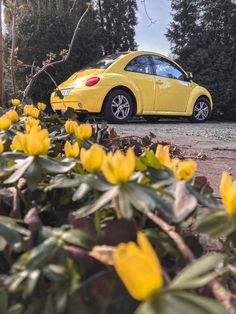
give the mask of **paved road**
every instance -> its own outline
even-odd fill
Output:
[[[191,158],[196,159],[198,164],[198,175],[207,175],[207,176],[217,195],[222,171],[227,171],[233,174],[233,175],[236,180],[236,123],[230,123],[210,122],[202,124],[193,124],[180,121],[162,120],[154,124],[142,122],[133,122],[123,125],[111,125],[120,135],[134,135],[143,136],[148,134],[151,132],[155,134],[160,141],[166,141],[179,146],[183,151],[185,156]],[[199,160],[198,155],[200,153],[205,154],[207,158],[204,160]]]

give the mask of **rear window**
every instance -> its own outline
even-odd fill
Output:
[[[93,68],[96,69],[106,69],[116,61],[117,59],[126,54],[129,54],[127,53],[117,53],[115,54],[109,55],[102,58],[98,60],[87,65],[85,69]]]

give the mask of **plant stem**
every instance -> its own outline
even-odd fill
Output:
[[[122,217],[119,204],[119,199],[117,195],[116,197],[114,197],[112,201],[112,205],[116,214],[118,220],[120,220]]]
[[[227,238],[225,242],[225,253],[224,268],[228,268],[229,261],[230,257],[230,240],[227,236]],[[225,272],[222,279],[224,284],[228,283],[227,282],[228,276],[228,272]]]

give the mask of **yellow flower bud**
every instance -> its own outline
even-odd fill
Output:
[[[46,110],[47,105],[43,103],[39,102],[38,102],[37,106],[40,111],[42,111]]]
[[[81,150],[80,157],[83,167],[90,173],[97,173],[101,170],[106,154],[103,148],[97,144],[94,144],[89,150],[85,150],[83,147]]]
[[[75,135],[79,140],[84,141],[90,139],[92,135],[92,126],[89,124],[82,124],[78,126],[75,130]]]
[[[121,151],[117,150],[112,156],[112,153],[108,153],[108,154],[103,164],[102,170],[104,175],[108,182],[112,184],[120,184],[128,182],[130,177],[134,171],[135,169],[135,155],[133,149],[129,148],[127,152],[126,157]]]
[[[170,157],[169,146],[158,145],[156,153],[156,156],[159,160],[162,165],[168,168],[173,171],[174,174],[178,180],[183,180],[190,181],[194,175],[196,171],[197,167],[196,163],[193,160],[181,161],[177,158],[171,159]]]
[[[236,215],[236,181],[233,182],[232,177],[226,172],[224,172],[222,176],[221,184],[220,186],[220,190],[223,201],[224,207],[225,205],[226,210],[229,215]]]
[[[192,160],[187,160],[185,161],[179,161],[176,166],[173,170],[175,174],[177,179],[180,180],[190,181],[193,177],[196,171],[197,167],[196,162]]]
[[[69,142],[67,141],[64,148],[65,152],[67,158],[77,158],[79,154],[79,147],[78,143],[73,144],[73,145]]]
[[[10,128],[11,124],[11,120],[5,115],[4,114],[1,118],[0,116],[0,130],[8,130]]]
[[[171,168],[171,161],[170,157],[169,146],[164,146],[159,144],[156,151],[156,156],[159,160],[162,165],[166,167]]]
[[[65,128],[66,132],[70,135],[75,134],[75,130],[78,126],[78,123],[76,121],[68,120],[67,120],[65,124]]]
[[[23,113],[24,111],[24,115],[29,116],[33,118],[37,118],[36,119],[39,117],[40,111],[32,105],[25,105],[24,108]]]
[[[120,244],[115,250],[113,255],[114,259],[114,263],[116,271],[126,287],[131,296],[135,299],[141,301],[145,300],[150,297],[153,293],[159,292],[163,284],[163,280],[160,262],[156,254],[148,240],[143,233],[139,232],[137,242],[138,240],[138,245],[133,242],[126,244]]]
[[[9,110],[6,114],[6,115],[8,118],[9,119],[10,119],[12,123],[18,122],[19,121],[19,117],[17,112],[14,110]]]
[[[2,138],[0,136],[0,155],[4,150],[4,146],[2,142]]]
[[[29,117],[24,121],[26,132],[26,133],[30,133],[31,129],[34,128],[34,130],[40,131],[41,130],[41,126],[39,124],[40,121],[36,119]]]
[[[13,106],[19,106],[21,103],[22,102],[18,99],[12,99],[11,102]]]
[[[11,146],[11,150],[14,151],[23,151],[23,146],[24,136],[26,136],[22,133],[18,132],[13,139]]]

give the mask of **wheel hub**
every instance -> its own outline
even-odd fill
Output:
[[[128,116],[130,112],[130,104],[127,98],[123,95],[119,95],[115,97],[112,102],[112,112],[114,116],[118,119],[122,120],[128,117]]]

